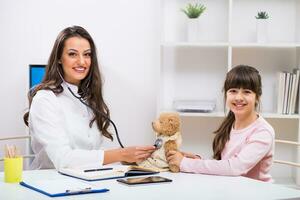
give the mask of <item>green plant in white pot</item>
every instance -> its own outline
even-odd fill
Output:
[[[203,4],[197,3],[191,4],[193,3],[188,3],[186,7],[183,9],[180,10],[184,13],[185,13],[188,18],[188,24],[187,37],[189,42],[194,42],[198,40],[199,26],[199,21],[198,19],[203,13],[206,9],[206,8]]]
[[[256,24],[257,42],[260,43],[266,43],[268,40],[268,22],[269,16],[267,12],[265,11],[259,11],[255,17],[256,19]]]

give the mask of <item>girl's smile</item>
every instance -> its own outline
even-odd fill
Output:
[[[234,113],[236,121],[238,122],[242,119],[248,121],[247,119],[252,119],[249,121],[252,121],[256,115],[256,109],[255,111],[256,105],[256,95],[253,91],[249,89],[239,88],[230,88],[226,93],[226,103],[229,109]]]
[[[232,103],[237,107],[242,107],[248,104],[240,102],[235,102],[237,103]]]

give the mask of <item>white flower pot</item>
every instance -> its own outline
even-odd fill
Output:
[[[197,37],[199,37],[198,33],[199,35],[199,23],[198,18],[188,18],[187,25],[187,38],[188,42],[197,42],[199,38]]]
[[[256,29],[257,33],[257,42],[260,43],[264,43],[268,42],[268,20],[266,19],[257,19]]]

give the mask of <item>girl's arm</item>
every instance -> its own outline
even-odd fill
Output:
[[[181,152],[184,157],[195,159],[202,159],[202,157],[200,155],[188,152]]]
[[[170,166],[171,165],[175,165],[179,167],[181,162],[184,157],[186,158],[195,159],[200,159],[202,158],[198,155],[190,153],[175,151],[171,151],[167,152],[167,160]]]
[[[180,163],[180,167],[181,171],[188,172],[209,174],[220,175],[224,175],[237,176],[245,174],[250,170],[260,161],[264,158],[271,149],[273,143],[274,137],[272,133],[265,129],[260,131],[259,131],[249,138],[248,142],[244,145],[239,153],[228,159],[222,160],[203,160],[197,159],[183,158]]]

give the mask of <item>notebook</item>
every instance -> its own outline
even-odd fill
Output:
[[[25,180],[21,182],[20,181],[20,185],[41,193],[50,197],[58,197],[72,195],[76,195],[92,193],[101,193],[109,191],[109,189],[96,187],[88,182],[86,182],[76,179],[66,179],[48,180],[42,179],[44,180]]]
[[[159,172],[152,169],[137,166],[129,165],[130,166],[122,165],[117,165],[119,166],[105,167],[97,169],[83,169],[63,168],[59,170],[61,174],[77,178],[88,181],[94,181],[111,179],[127,177],[134,176],[147,175],[158,174]]]

